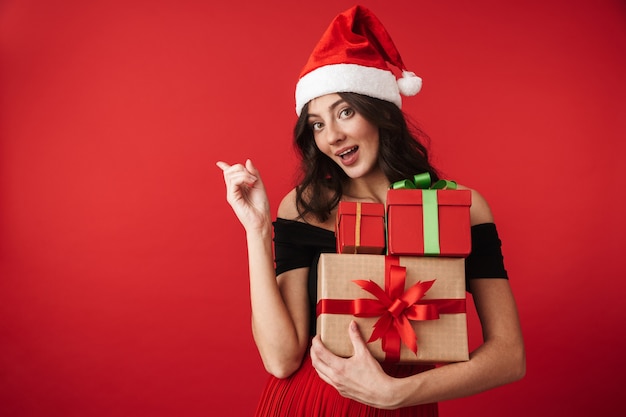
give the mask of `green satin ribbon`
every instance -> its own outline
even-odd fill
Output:
[[[425,172],[423,173],[414,175],[412,179],[406,179],[395,182],[391,184],[390,188],[393,189],[457,189],[457,184],[455,181],[445,180],[440,180],[431,185],[432,180],[429,172]]]
[[[424,255],[440,255],[439,234],[438,203],[436,189],[429,189],[427,190],[422,190],[423,218],[424,248]]]
[[[390,188],[395,189],[421,189],[422,193],[423,216],[424,252],[425,255],[433,255],[435,256],[440,254],[439,235],[438,203],[437,196],[437,190],[442,189],[457,189],[457,182],[446,180],[440,180],[431,185],[431,178],[429,172],[414,175],[412,179],[407,179],[392,183]]]
[[[412,179],[406,179],[399,181],[395,182],[391,184],[390,188],[395,189],[426,189],[430,187],[431,183],[431,178],[430,173],[426,172],[414,175]]]

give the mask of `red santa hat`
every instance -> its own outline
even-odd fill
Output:
[[[357,93],[392,102],[401,108],[401,95],[410,96],[417,94],[421,88],[422,80],[413,73],[407,70],[391,38],[378,18],[367,8],[357,5],[336,16],[319,41],[302,71],[296,87],[296,112],[299,116],[304,105],[313,99],[330,93],[347,92]],[[402,78],[397,80],[388,63],[402,71]]]

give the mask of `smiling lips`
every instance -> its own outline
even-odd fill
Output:
[[[337,155],[343,159],[344,158],[352,153],[356,152],[357,149],[358,151],[358,146],[354,146],[339,153]]]
[[[353,164],[356,160],[357,154],[357,152],[359,148],[358,146],[354,146],[352,147],[344,150],[337,154],[341,159],[343,164],[345,165],[349,165]]]

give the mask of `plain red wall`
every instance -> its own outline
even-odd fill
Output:
[[[294,114],[293,87],[308,54],[333,16],[353,4],[347,1],[281,2],[131,1],[5,0],[0,3],[0,416],[162,416],[251,415],[266,377],[251,337],[246,258],[243,230],[225,202],[221,172],[213,164],[219,158],[233,163],[251,157],[262,171],[275,210],[281,196],[291,188],[296,165],[290,143]],[[385,23],[409,67],[425,79],[419,96],[405,100],[405,109],[431,134],[434,159],[448,177],[478,190],[490,201],[503,239],[506,262],[519,305],[527,347],[528,373],[523,381],[473,397],[440,404],[442,415],[576,416],[621,414],[626,410],[621,394],[626,363],[623,253],[625,228],[623,194],[626,121],[626,8],[623,1],[556,0],[515,2],[491,0],[432,2],[364,1]],[[470,317],[471,345],[481,338],[474,314]]]

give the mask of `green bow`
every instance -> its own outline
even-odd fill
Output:
[[[454,190],[457,189],[457,184],[455,181],[445,180],[440,180],[431,185],[432,180],[429,172],[425,172],[423,173],[414,175],[412,179],[406,179],[395,182],[391,184],[390,188],[393,189],[450,189]]]

